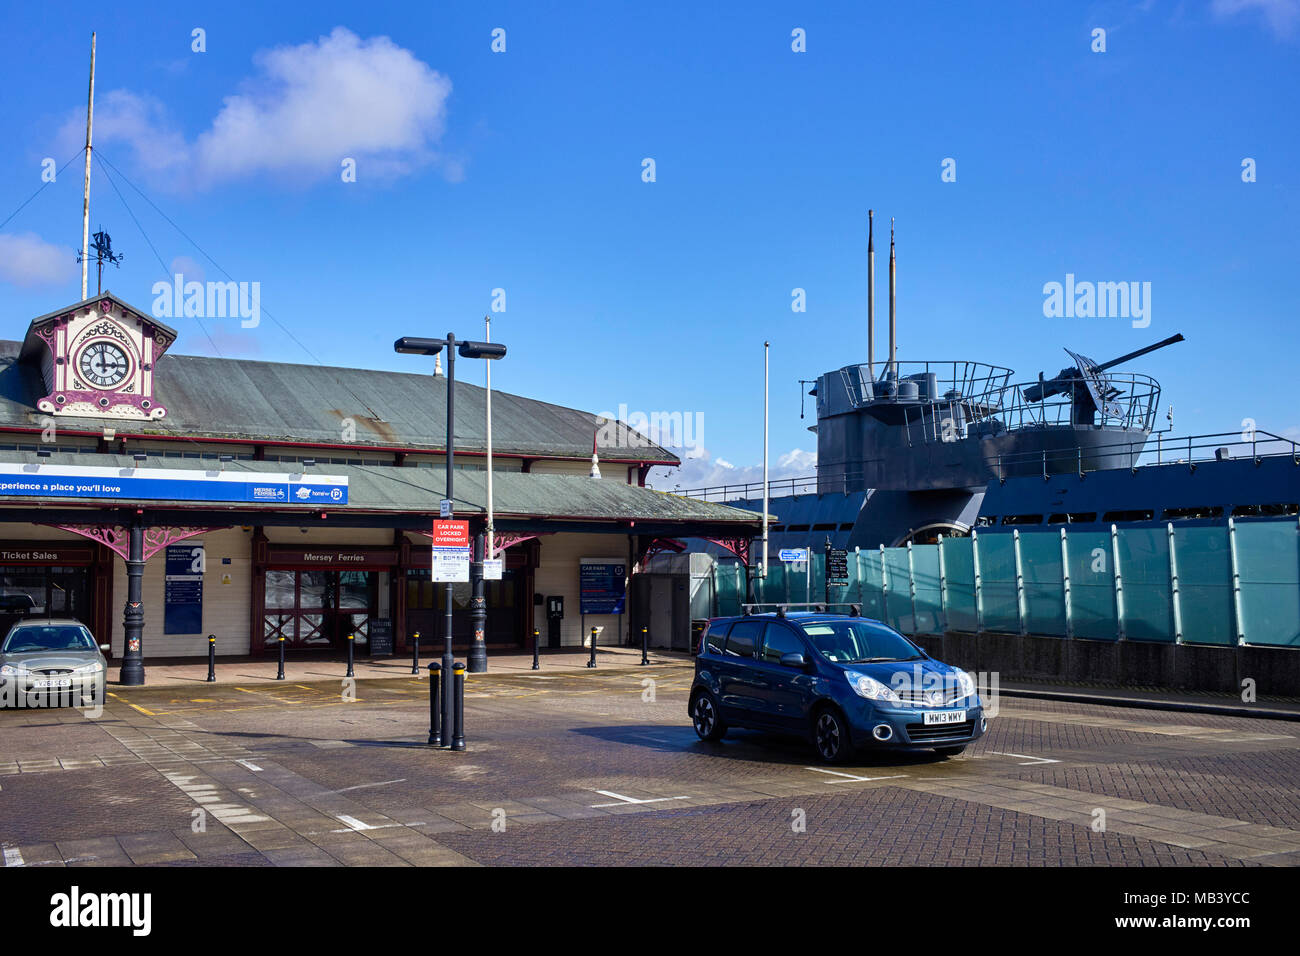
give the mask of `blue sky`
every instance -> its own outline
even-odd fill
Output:
[[[392,339],[403,334],[479,336],[496,288],[507,294],[492,331],[511,351],[493,373],[497,387],[593,411],[628,409],[701,415],[704,457],[690,465],[688,484],[751,475],[761,456],[762,341],[772,340],[772,460],[816,449],[800,413],[797,381],[866,357],[866,216],[876,209],[878,353],[883,352],[889,216],[898,218],[900,359],[974,359],[1012,367],[1026,380],[1066,365],[1063,345],[1103,359],[1182,331],[1189,341],[1134,364],[1162,381],[1179,433],[1238,430],[1246,417],[1269,431],[1300,433],[1293,369],[1298,209],[1300,0],[1152,0],[1146,3],[862,4],[484,4],[317,3],[300,8],[130,4],[10,5],[0,43],[7,78],[0,106],[0,218],[40,187],[43,158],[74,158],[83,132],[89,33],[98,29],[96,150],[125,176],[117,184],[155,249],[156,258],[98,164],[92,176],[92,230],[103,225],[127,259],[104,284],[142,309],[175,263],[200,281],[222,275],[127,184],[134,184],[238,281],[260,282],[263,320],[255,330],[229,319],[174,319],[180,352],[416,370],[421,360],[391,352]],[[9,338],[20,338],[30,318],[79,299],[80,158],[0,230],[0,296]],[[1082,280],[1151,282],[1151,326],[1136,330],[1126,318],[1045,318],[1043,286],[1070,273]],[[357,182],[342,182],[342,158],[357,159]],[[807,312],[791,312],[792,289],[805,289]],[[1242,159],[1255,160],[1258,181],[1242,182]],[[943,159],[956,160],[956,182],[941,181]],[[493,29],[505,29],[506,52],[491,51]],[[806,53],[791,50],[793,29],[806,31]],[[205,30],[206,52],[191,51],[193,29]],[[1094,29],[1105,29],[1106,52],[1092,52]],[[642,181],[643,159],[654,159],[656,181]],[[784,467],[810,472],[806,453]]]

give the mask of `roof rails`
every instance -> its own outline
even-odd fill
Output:
[[[741,603],[742,612],[746,615],[763,612],[756,612],[751,609],[766,607],[774,607],[778,617],[785,617],[790,608],[803,608],[825,613],[832,607],[847,607],[849,616],[854,617],[861,617],[861,605],[857,603],[811,602],[757,602],[757,603]]]

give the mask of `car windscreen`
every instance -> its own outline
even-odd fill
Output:
[[[77,625],[30,625],[17,628],[8,635],[0,652],[7,653],[18,653],[40,651],[90,651],[97,650],[97,646],[85,628]]]
[[[885,625],[863,620],[811,621],[800,626],[818,651],[829,660],[838,663],[861,663],[875,661],[900,661],[921,659],[921,653],[917,647],[900,634]]]

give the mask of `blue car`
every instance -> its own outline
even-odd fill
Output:
[[[705,741],[719,741],[731,726],[797,734],[810,740],[824,763],[841,763],[859,749],[933,750],[944,756],[956,756],[987,730],[987,723],[973,677],[936,659],[886,624],[851,614],[779,611],[713,619],[701,637],[688,709],[698,736]]]

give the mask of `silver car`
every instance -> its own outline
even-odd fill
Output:
[[[0,647],[0,706],[52,706],[61,703],[102,703],[104,698],[107,662],[102,652],[110,649],[110,645],[97,645],[89,629],[78,620],[53,618],[20,621],[12,626]]]

